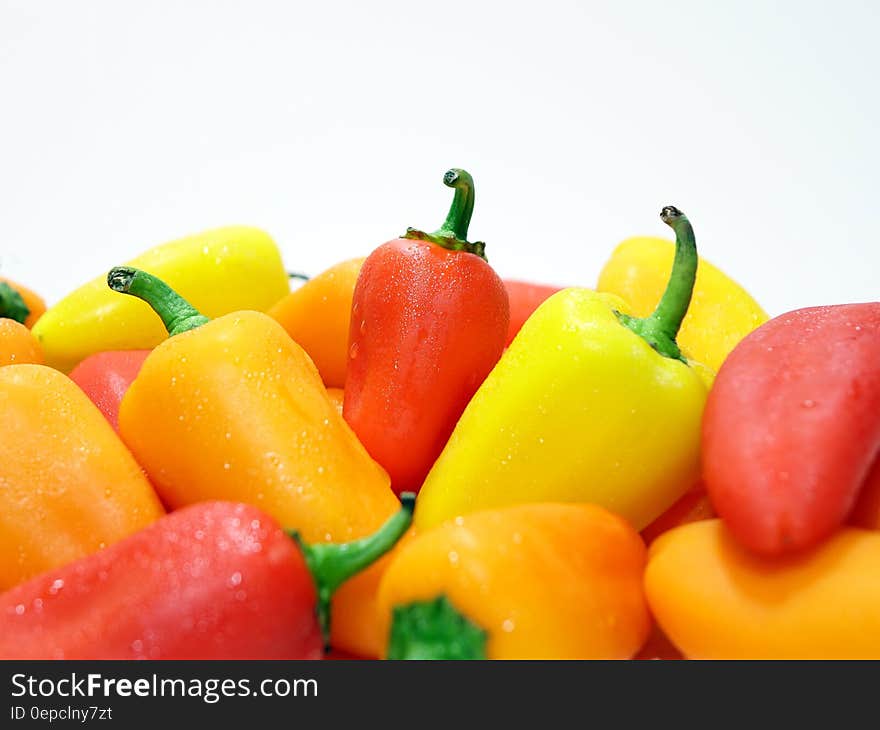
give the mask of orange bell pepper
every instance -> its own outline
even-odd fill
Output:
[[[42,297],[31,290],[15,282],[0,276],[0,286],[5,284],[17,293],[26,308],[28,312],[24,319],[23,323],[29,330],[46,310],[46,304]],[[1,310],[0,317],[6,316]]]
[[[396,552],[381,581],[378,600],[387,658],[502,659],[597,659],[631,658],[643,645],[652,625],[641,583],[647,553],[642,539],[625,520],[593,504],[530,503],[471,513],[419,534]]]
[[[348,361],[349,333],[354,287],[365,258],[357,258],[344,261],[315,276],[286,296],[268,310],[268,314],[279,322],[287,332],[312,358],[326,386],[340,388],[344,386]]]
[[[111,288],[144,299],[159,313],[171,336],[151,352],[120,404],[119,433],[148,473],[164,501],[172,508],[207,500],[246,502],[262,508],[287,528],[297,530],[307,542],[354,540],[374,532],[400,507],[385,471],[371,459],[331,402],[312,360],[275,320],[261,312],[239,311],[208,321],[161,281],[137,269],[118,267],[107,276]]]
[[[158,498],[139,466],[101,413],[72,381],[56,370],[41,365],[25,364],[0,367],[0,407],[6,432],[0,459],[0,592],[39,573],[79,559],[125,537],[158,519],[164,513]]]
[[[44,360],[41,346],[28,328],[15,320],[6,318],[0,318],[0,366],[15,364],[43,364]]]
[[[762,557],[748,551],[735,540],[720,519],[690,523],[664,534],[651,545],[645,579],[646,592],[652,612],[665,633],[689,659],[880,659],[880,533],[854,528],[842,528],[812,550],[775,558]]]

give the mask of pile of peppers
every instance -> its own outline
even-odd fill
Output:
[[[311,277],[289,275],[276,242],[259,228],[225,227],[156,246],[123,265],[114,265],[49,307],[34,291],[0,278],[0,404],[6,435],[0,446],[0,659],[661,659],[880,658],[880,306],[878,302],[817,306],[770,317],[747,291],[698,254],[694,229],[684,212],[667,205],[659,216],[673,236],[630,238],[614,248],[593,289],[501,278],[489,262],[486,243],[467,240],[476,195],[469,173],[452,168],[442,180],[454,193],[447,218],[436,232],[415,229]]]

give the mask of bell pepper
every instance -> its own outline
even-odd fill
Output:
[[[89,397],[118,432],[118,414],[122,398],[137,375],[151,350],[122,350],[96,353],[85,358],[68,375]]]
[[[165,512],[139,466],[102,415],[74,383],[56,370],[40,365],[12,365],[0,368],[0,407],[6,431],[0,461],[0,590],[4,590],[32,576],[84,556],[110,545],[158,519]]]
[[[286,526],[300,530],[308,542],[352,540],[370,533],[399,507],[385,471],[373,461],[332,404],[313,362],[274,319],[260,312],[240,311],[209,321],[158,278],[131,267],[117,267],[107,275],[110,288],[145,300],[160,316],[172,336],[152,351],[122,400],[119,415],[120,434],[147,473],[165,503],[174,509],[199,501],[218,500],[255,504]]]
[[[282,299],[268,310],[268,314],[279,322],[293,339],[307,352],[314,362],[326,386],[342,388],[345,384],[348,361],[348,345],[353,293],[364,258],[355,258],[337,264],[307,281]]]
[[[222,502],[208,502],[181,509],[101,552],[43,575],[0,595],[0,659],[318,659],[322,657],[327,603],[336,586],[387,551],[410,523],[410,501],[374,535],[351,543],[310,545],[292,539],[269,515],[250,505]]]
[[[16,320],[11,318],[0,318],[0,366],[15,364],[43,364],[44,360],[42,350],[38,342],[27,327]]]
[[[768,315],[747,291],[708,261],[700,258],[691,305],[681,325],[677,340],[683,351],[691,357],[716,372],[728,354],[744,336],[768,320]],[[616,294],[628,302],[637,316],[648,316],[662,293],[673,264],[674,246],[672,242],[661,238],[635,237],[626,240],[619,245],[601,271],[597,287],[598,291]]]
[[[255,228],[233,226],[209,231],[154,247],[131,261],[130,265],[147,270],[167,281],[211,318],[243,309],[265,311],[291,290],[277,246],[267,234]],[[34,333],[43,345],[47,364],[67,372],[88,356],[97,352],[112,350],[151,349],[166,338],[167,334],[148,307],[135,299],[116,296],[106,288],[104,277],[98,277],[67,296],[48,310],[34,327]]]
[[[348,370],[344,401],[344,416],[370,454],[388,471],[394,491],[416,491],[446,442],[465,406],[503,352],[509,321],[509,304],[504,284],[484,258],[484,243],[466,241],[475,198],[473,179],[463,170],[453,169],[446,172],[443,183],[456,191],[447,219],[439,230],[430,234],[410,228],[404,236],[379,246],[365,261],[357,281],[353,299]]]
[[[740,544],[720,519],[686,524],[658,538],[651,547],[644,583],[651,610],[667,636],[690,659],[877,659],[880,653],[880,534],[856,528],[842,528],[814,549],[775,558],[756,555]]]
[[[667,206],[660,216],[677,234],[677,260],[668,287],[653,315],[643,320],[631,316],[620,297],[572,287],[551,296],[535,311],[469,404],[421,489],[414,525],[420,531],[467,512],[522,502],[551,501],[597,503],[627,518],[637,530],[646,526],[698,482],[700,422],[707,389],[700,374],[686,362],[675,342],[676,331],[687,309],[697,262],[696,246],[691,225],[681,211]]]
[[[626,521],[598,506],[586,504],[527,504],[469,514],[416,536],[396,553],[382,578],[378,601],[388,659],[629,659],[640,649],[652,624],[641,584],[647,555],[644,543]]]
[[[561,287],[505,279],[504,284],[509,298],[510,316],[508,332],[505,346],[509,346],[525,322],[537,308],[541,304],[553,294],[561,290]]]
[[[13,281],[0,277],[0,318],[10,318],[31,328],[46,310],[45,302],[39,295],[27,288]]]
[[[732,352],[721,369],[708,399],[703,427],[703,470],[707,491],[715,509],[741,543],[764,556],[808,549],[827,537],[846,520],[880,448],[880,302],[801,309],[776,317],[746,337]]]

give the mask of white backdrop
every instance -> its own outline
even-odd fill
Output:
[[[877,299],[880,220],[876,212],[880,124],[878,17],[877,3],[561,2],[520,3],[391,1],[302,3],[243,0],[227,2],[0,1],[0,271],[42,292],[49,301],[155,243],[231,222],[258,225],[276,237],[289,268],[315,273],[342,258],[365,253],[411,226],[435,229],[442,221],[452,194],[440,182],[447,167],[465,167],[476,179],[478,197],[470,237],[485,240],[490,261],[503,276],[591,286],[615,243],[632,234],[669,234],[657,216],[664,203],[677,204],[691,217],[702,253],[743,283],[773,314],[808,304]]]

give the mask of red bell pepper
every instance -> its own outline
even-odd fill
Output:
[[[880,448],[880,302],[799,309],[770,320],[743,339],[722,365],[709,395],[703,419],[703,477],[714,508],[740,542],[760,554],[777,555],[812,547],[845,522]]]
[[[152,350],[128,350],[124,351],[108,351],[96,353],[84,359],[68,375],[89,397],[118,433],[118,421],[119,407],[122,399],[131,384],[138,374],[145,359]]]
[[[444,183],[456,191],[445,225],[431,234],[409,228],[405,236],[379,246],[364,262],[355,287],[352,309],[349,359],[343,409],[344,416],[372,457],[388,471],[395,492],[417,491],[446,442],[464,408],[503,352],[509,324],[509,303],[504,284],[484,258],[484,243],[465,240],[474,204],[474,183],[468,172],[453,169],[444,174]]]
[[[350,543],[306,545],[280,528],[272,518],[253,506],[227,502],[204,502],[177,510],[126,539],[67,566],[43,574],[0,595],[0,659],[315,659],[323,657],[330,599],[335,588],[390,549],[411,523],[413,495],[404,495],[403,507],[373,535]]]
[[[508,332],[505,346],[509,346],[525,322],[537,308],[541,304],[553,294],[561,290],[563,288],[550,285],[537,284],[514,280],[503,280],[509,297],[510,317]]]

